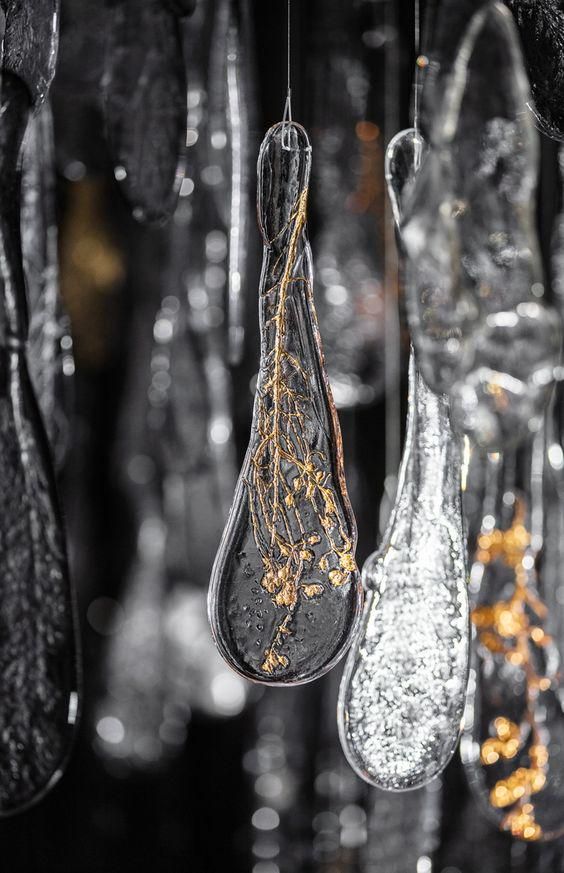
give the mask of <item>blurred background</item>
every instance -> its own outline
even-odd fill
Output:
[[[356,777],[345,762],[336,734],[335,711],[341,668],[305,688],[279,689],[253,687],[228,670],[214,650],[204,608],[208,579],[248,436],[258,357],[257,298],[261,251],[254,206],[258,147],[267,128],[281,119],[286,95],[286,0],[199,0],[193,16],[176,20],[166,64],[151,52],[170,37],[136,3],[62,0],[58,70],[50,97],[53,115],[60,289],[71,326],[74,361],[67,355],[58,444],[59,469],[80,618],[84,661],[83,718],[68,773],[45,800],[30,811],[0,823],[0,855],[9,873],[221,873],[474,873],[564,871],[564,842],[528,846],[496,831],[471,798],[457,754],[441,780],[404,796],[371,789]],[[391,136],[409,123],[414,46],[414,4],[409,0],[294,0],[292,14],[293,117],[307,128],[314,148],[309,223],[316,273],[315,295],[326,358],[343,432],[347,480],[359,528],[359,564],[375,548],[389,507],[401,448],[407,342],[401,309],[393,231],[384,187],[383,152]],[[186,72],[188,130],[178,202],[158,200],[159,173],[179,156],[167,153],[169,112],[184,68]],[[539,222],[546,263],[559,196],[556,147],[544,139]],[[234,207],[238,209],[239,247],[229,246]],[[133,179],[127,161],[146,169]]]

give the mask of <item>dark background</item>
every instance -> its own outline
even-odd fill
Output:
[[[84,711],[76,748],[66,774],[46,799],[30,811],[0,823],[0,865],[10,873],[189,873],[306,873],[310,871],[384,873],[475,873],[555,873],[564,868],[562,845],[526,848],[497,833],[481,815],[470,796],[458,758],[448,768],[441,791],[402,799],[368,789],[347,770],[335,736],[334,713],[338,676],[332,675],[302,689],[256,691],[240,716],[223,719],[192,713],[186,741],[177,758],[156,772],[132,773],[105,760],[94,749],[96,703],[104,685],[105,638],[87,620],[88,606],[99,597],[119,598],[132,545],[131,519],[116,480],[114,454],[117,424],[124,400],[135,317],[141,312],[154,312],[160,296],[158,265],[162,263],[163,230],[139,226],[131,217],[115,183],[100,104],[104,6],[89,0],[62,0],[60,67],[53,94],[59,172],[58,197],[63,292],[73,323],[76,358],[72,444],[63,475],[63,489],[80,610],[84,656]],[[372,78],[371,115],[383,128],[386,141],[408,123],[413,59],[413,4],[407,0],[357,0],[294,0],[292,28],[293,115],[308,128],[312,124],[315,69],[336,38],[353,39],[369,28],[382,28],[388,37],[368,56]],[[341,412],[347,465],[359,527],[359,562],[375,547],[385,472],[385,411],[382,396],[369,406]],[[65,247],[72,228],[76,179],[68,178],[71,161],[83,164],[83,180],[92,181],[97,221],[108,249],[114,252],[120,267],[106,295],[88,294],[65,267]],[[282,118],[286,80],[286,0],[252,0],[257,107],[256,147],[268,126]],[[260,847],[252,816],[258,807],[253,760],[267,747],[274,756],[283,748],[293,792],[291,805],[281,815],[277,830],[278,850],[274,855]],[[249,336],[244,363],[234,371],[238,453],[245,449],[252,399],[247,385],[256,368],[255,300],[249,295]],[[558,200],[555,148],[545,140],[539,223],[545,256]],[[329,118],[334,110],[331,93],[315,94],[315,101],[325,101]],[[348,816],[358,837],[342,841],[333,835],[347,831]],[[432,867],[416,866],[420,855],[432,857]],[[396,445],[387,448],[397,455],[401,438],[396,429]],[[311,221],[313,237],[316,219],[314,202]]]

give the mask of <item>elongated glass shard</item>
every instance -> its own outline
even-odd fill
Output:
[[[70,750],[78,706],[78,683],[73,606],[66,559],[64,535],[58,505],[49,447],[28,371],[25,349],[27,337],[27,316],[19,224],[19,162],[21,145],[30,110],[29,92],[22,81],[6,72],[2,75],[0,126],[0,177],[2,181],[2,208],[0,212],[0,245],[3,253],[0,270],[0,477],[2,488],[0,575],[0,816],[22,809],[41,797],[60,777]]]
[[[294,684],[310,681],[330,669],[345,652],[356,630],[363,593],[355,560],[356,530],[345,486],[340,431],[324,369],[312,294],[312,258],[306,234],[306,204],[312,152],[306,132],[298,124],[277,124],[269,130],[262,144],[258,164],[258,216],[265,247],[260,292],[261,356],[250,441],[227,524],[213,570],[209,595],[209,617],[218,648],[233,668],[254,681]]]
[[[460,497],[460,443],[450,426],[447,400],[432,393],[416,370],[413,358],[410,367],[410,412],[397,498],[383,546],[364,564],[363,578],[368,594],[362,630],[349,656],[341,689],[339,716],[342,743],[350,764],[362,778],[384,789],[403,790],[421,786],[439,774],[447,764],[457,744],[464,704],[468,664],[469,631],[465,565],[465,546]]]
[[[220,215],[228,230],[228,358],[231,365],[241,364],[244,345],[245,296],[248,284],[247,260],[249,244],[252,170],[249,155],[254,153],[251,131],[255,125],[255,107],[251,42],[251,11],[247,1],[219,0],[214,7],[214,21],[211,35],[208,90],[208,132],[211,154],[207,156],[211,164],[221,170],[223,184],[215,184],[213,190]]]
[[[135,0],[119,0],[114,7],[110,31],[111,41],[105,78],[106,118],[116,177],[137,219],[157,222],[170,218],[176,205],[182,174],[180,170],[184,148],[186,125],[186,82],[178,17],[158,0],[149,0],[140,4]]]
[[[543,484],[544,432],[518,452],[488,458],[488,483],[481,527],[476,540],[470,583],[473,597],[472,621],[475,629],[475,649],[461,752],[473,788],[481,804],[501,829],[524,841],[552,840],[564,832],[561,810],[564,799],[564,715],[559,689],[559,654],[549,627],[554,619],[548,611],[543,590],[543,562],[540,552],[543,541]]]
[[[454,423],[478,444],[495,450],[540,427],[559,349],[559,325],[553,311],[542,302],[544,290],[533,211],[538,144],[531,118],[522,108],[530,96],[515,27],[507,9],[493,2],[474,15],[462,40],[432,132],[431,148],[419,174],[402,234],[409,255],[408,310],[410,326],[423,375],[434,390],[449,393]]]

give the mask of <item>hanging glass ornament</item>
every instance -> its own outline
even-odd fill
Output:
[[[208,92],[209,158],[209,176],[214,171],[218,178],[212,188],[221,217],[228,230],[228,360],[231,365],[241,364],[244,345],[245,292],[248,285],[247,259],[249,246],[251,168],[248,155],[254,153],[251,132],[256,125],[253,74],[251,11],[247,0],[217,0],[210,48],[210,68]]]
[[[260,295],[261,357],[250,442],[212,575],[209,597],[210,622],[218,648],[231,666],[248,678],[263,682],[300,683],[312,680],[331,668],[346,651],[358,622],[362,593],[354,556],[356,532],[344,480],[340,430],[325,374],[312,296],[311,254],[305,230],[311,151],[306,132],[298,124],[282,122],[269,130],[261,147],[258,168],[258,215],[265,246]]]
[[[55,214],[54,148],[51,111],[47,102],[30,119],[23,144],[21,224],[22,252],[30,318],[28,360],[32,382],[38,400],[56,465],[61,466],[68,445],[69,427],[66,405],[69,393],[67,383],[74,371],[72,344],[68,321],[63,312],[59,291],[57,244],[57,230]]]
[[[348,661],[341,690],[339,713],[342,744],[351,765],[362,778],[384,789],[402,790],[417,787],[431,780],[445,768],[457,745],[464,703],[468,661],[468,621],[465,568],[465,546],[460,497],[460,441],[451,431],[447,400],[431,392],[411,360],[410,373],[409,419],[396,500],[383,546],[366,562],[362,575],[368,594],[363,626]]]
[[[431,392],[418,370],[412,354],[409,375],[408,424],[395,504],[382,547],[365,562],[363,579],[368,595],[361,632],[348,659],[339,700],[339,722],[342,745],[351,765],[362,778],[382,788],[397,790],[415,788],[429,781],[445,768],[458,742],[468,668],[468,609],[465,573],[465,549],[460,490],[461,445],[450,426],[448,400]],[[386,175],[396,219],[401,219],[407,195],[413,184],[425,146],[418,132],[412,129],[399,133],[390,144],[387,155]]]
[[[408,315],[421,371],[432,389],[449,393],[454,424],[479,444],[490,449],[512,442],[540,427],[558,353],[560,339],[559,324],[554,312],[542,302],[544,291],[533,213],[538,143],[530,117],[521,110],[529,95],[515,28],[507,8],[492,2],[475,14],[467,28],[445,88],[442,107],[432,127],[430,151],[420,170],[402,232],[408,255]]]
[[[134,217],[141,221],[159,222],[170,218],[175,208],[183,173],[182,169],[186,130],[186,83],[179,19],[162,0],[149,0],[140,4],[135,0],[118,0],[113,5],[106,69],[104,77],[105,111],[110,146],[113,156],[115,177],[131,206]]]
[[[6,16],[0,114],[0,177],[2,181],[2,208],[0,212],[0,240],[3,253],[0,269],[2,309],[0,427],[0,478],[3,482],[2,529],[2,572],[0,668],[0,816],[21,810],[40,798],[60,777],[68,757],[78,712],[78,674],[73,602],[69,580],[64,538],[48,444],[27,366],[28,319],[19,222],[21,145],[33,101],[42,101],[53,73],[56,50],[56,4],[3,5]],[[25,45],[30,51],[22,51],[21,32],[25,26]]]
[[[226,360],[226,313],[232,178],[223,161],[230,139],[219,127],[224,97],[231,0],[199,5],[186,27],[184,49],[189,62],[187,174],[175,213],[160,238],[161,259],[154,266],[153,284],[164,292],[150,331],[146,313],[139,311],[120,437],[118,468],[126,471],[121,484],[133,516],[136,542],[130,560],[119,612],[122,619],[110,638],[106,658],[107,688],[97,710],[95,747],[105,758],[138,771],[167,766],[183,748],[191,713],[202,712],[213,718],[234,717],[242,711],[247,699],[247,686],[221,659],[210,636],[206,613],[205,588],[233,493],[236,477],[232,414],[232,391]],[[209,61],[211,45],[218,56]]]
[[[507,0],[507,4],[512,12],[519,30],[530,79],[533,100],[527,104],[534,115],[538,128],[553,139],[564,140],[564,9],[549,0],[537,0],[532,4],[523,0]]]
[[[560,810],[564,799],[562,776],[564,764],[564,714],[558,688],[559,654],[548,628],[550,620],[543,594],[542,562],[543,526],[543,476],[545,436],[543,431],[516,453],[490,456],[482,522],[475,549],[470,581],[473,598],[472,620],[475,630],[475,652],[461,752],[472,786],[484,808],[496,820],[500,828],[525,841],[551,840],[564,832]]]

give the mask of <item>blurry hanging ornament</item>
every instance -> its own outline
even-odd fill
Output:
[[[261,357],[250,442],[212,574],[209,596],[209,616],[216,644],[229,664],[247,678],[268,683],[294,684],[310,681],[330,669],[344,654],[357,627],[362,594],[355,558],[355,525],[345,487],[339,426],[324,368],[312,294],[311,254],[306,234],[306,208],[312,149],[304,129],[292,122],[284,122],[269,129],[261,147],[258,166],[258,216],[265,246],[260,295]]]
[[[72,344],[68,320],[64,314],[59,293],[59,284],[55,203],[54,151],[51,110],[47,102],[30,118],[23,145],[21,228],[23,260],[30,318],[28,360],[31,378],[40,407],[56,465],[61,465],[68,446],[68,411],[65,407],[69,392],[67,383],[74,371]]]
[[[364,564],[363,579],[368,595],[361,632],[348,659],[340,692],[339,721],[342,744],[350,764],[363,779],[384,789],[401,790],[419,787],[437,776],[450,760],[458,741],[467,678],[469,634],[465,570],[465,548],[460,489],[461,445],[450,426],[448,400],[433,393],[420,375],[412,353],[409,377],[408,424],[395,504],[381,548]],[[388,147],[386,172],[394,214],[400,220],[425,147],[419,132],[411,128],[398,134]]]
[[[242,361],[244,339],[245,293],[248,285],[247,264],[249,244],[251,170],[249,156],[253,151],[250,132],[254,125],[253,60],[251,54],[251,11],[247,0],[219,0],[215,5],[214,23],[210,48],[210,64],[208,100],[209,177],[214,171],[218,178],[212,189],[215,195],[220,214],[228,230],[228,359],[230,364],[237,365]]]
[[[183,173],[183,159],[186,135],[186,85],[181,29],[178,17],[163,0],[117,0],[113,5],[106,68],[104,79],[106,120],[114,167],[114,175],[131,207],[134,217],[140,221],[159,222],[170,218],[175,208]]]
[[[533,212],[537,157],[537,138],[530,117],[521,110],[529,94],[515,27],[507,8],[491,2],[475,14],[467,28],[445,87],[441,108],[432,124],[430,149],[417,179],[401,233],[408,253],[408,315],[419,364],[426,381],[436,392],[448,392],[454,424],[480,445],[493,449],[516,440],[540,427],[558,353],[560,338],[559,323],[553,311],[542,302],[544,291]]]
[[[0,684],[0,815],[12,814],[39,799],[60,777],[69,754],[78,712],[77,657],[73,602],[68,573],[64,534],[60,516],[49,447],[27,365],[28,316],[19,222],[21,197],[19,168],[22,142],[33,104],[42,102],[53,74],[57,42],[57,4],[38,2],[29,4],[3,3],[6,22],[0,102],[0,177],[2,181],[2,207],[0,211],[0,241],[3,253],[0,270],[3,313],[0,415],[0,478],[3,482],[2,529]]]
[[[528,0],[505,0],[512,12],[519,30],[531,85],[533,102],[528,103],[540,130],[554,139],[560,140],[564,139],[564,9],[561,3],[550,0],[537,0],[533,3]]]
[[[461,752],[475,793],[501,829],[524,841],[551,840],[564,832],[561,809],[564,798],[564,718],[558,680],[559,654],[547,627],[550,619],[543,595],[543,475],[545,439],[542,431],[516,453],[489,456],[487,483],[481,528],[477,538],[470,580],[473,601],[472,620],[475,630],[475,651]]]
[[[108,760],[118,760],[131,769],[144,770],[165,766],[181,750],[192,711],[216,718],[237,716],[248,699],[246,684],[227,667],[214,647],[207,622],[205,588],[235,485],[236,475],[233,436],[231,385],[226,360],[225,314],[229,244],[231,177],[227,168],[218,173],[229,137],[219,131],[229,30],[231,0],[215,4],[200,4],[185,30],[185,48],[189,63],[187,174],[173,219],[162,233],[163,257],[156,266],[154,283],[165,290],[149,334],[146,316],[140,308],[129,381],[118,451],[120,469],[126,470],[121,484],[133,516],[136,538],[121,602],[122,621],[109,641],[107,656],[107,691],[98,707],[96,748]],[[208,63],[211,44],[223,57]],[[119,723],[118,736],[110,727]]]
[[[319,0],[311,13],[317,24],[312,33],[312,83],[307,92],[311,99],[312,141],[316,159],[317,184],[312,194],[312,211],[319,229],[312,241],[316,257],[316,305],[327,371],[337,409],[375,401],[382,391],[384,379],[384,288],[383,284],[384,190],[381,180],[384,146],[380,128],[375,122],[375,77],[371,51],[362,40],[364,17],[353,4],[344,4],[338,0]]]

